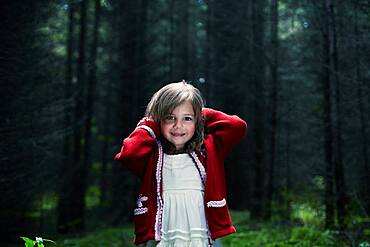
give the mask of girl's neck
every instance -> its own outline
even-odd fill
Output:
[[[180,149],[182,150],[172,150],[168,152],[166,152],[166,154],[173,155],[179,154],[183,154],[186,153],[184,149]]]

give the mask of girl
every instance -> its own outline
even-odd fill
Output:
[[[135,234],[135,244],[143,244],[143,246],[207,246],[212,245],[213,240],[236,231],[232,224],[227,206],[224,167],[223,159],[245,134],[247,125],[243,120],[236,116],[232,116],[205,107],[199,90],[184,81],[166,85],[154,94],[147,107],[146,114],[128,138],[124,139],[122,149],[115,157],[142,180],[137,206],[134,210]]]

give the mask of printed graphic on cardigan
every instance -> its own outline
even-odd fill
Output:
[[[148,199],[148,197],[147,196],[143,196],[140,194],[138,199],[137,202],[138,208],[135,208],[134,211],[134,215],[139,215],[144,214],[148,212],[148,208],[147,207],[143,207],[143,202],[147,201]]]
[[[222,207],[226,206],[226,200],[224,197],[222,200],[216,201],[211,201],[207,202],[207,207]]]

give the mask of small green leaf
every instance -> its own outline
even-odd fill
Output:
[[[25,241],[25,246],[28,247],[34,247],[34,246],[36,242],[36,241],[33,240],[26,237],[23,237],[21,236],[19,237]]]

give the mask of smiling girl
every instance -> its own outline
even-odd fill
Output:
[[[209,246],[213,244],[215,239],[236,232],[232,224],[227,206],[224,167],[224,158],[235,144],[245,135],[247,125],[242,119],[205,107],[199,90],[183,81],[166,85],[154,94],[147,107],[146,116],[138,124],[136,128],[123,142],[121,151],[114,157],[130,170],[141,178],[142,183],[137,201],[137,206],[134,210],[135,232],[135,244],[146,246]]]

